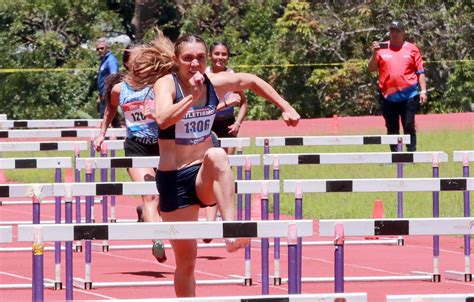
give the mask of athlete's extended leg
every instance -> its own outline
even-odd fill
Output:
[[[196,179],[196,191],[199,198],[205,205],[211,205],[217,202],[223,219],[225,221],[235,220],[234,197],[235,193],[233,176],[232,171],[228,163],[227,155],[223,149],[219,148],[211,148],[206,153]],[[249,243],[248,237],[236,240],[226,240],[227,250],[231,252],[235,251]]]

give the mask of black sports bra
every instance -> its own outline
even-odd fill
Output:
[[[212,125],[215,117],[217,104],[219,103],[219,100],[212,84],[206,75],[204,74],[207,91],[207,96],[206,105],[202,106],[194,106],[190,108],[182,119],[175,124],[165,129],[160,129],[158,137],[160,139],[169,140],[174,139],[176,144],[185,145],[192,145],[200,143],[208,138],[211,134]],[[175,104],[184,98],[177,76],[174,72],[172,75],[175,83],[176,95]]]

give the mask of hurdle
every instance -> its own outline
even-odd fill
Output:
[[[102,175],[101,181],[106,182],[106,176],[104,176],[106,169],[127,168],[158,168],[160,156],[134,157],[106,157],[104,156],[100,158],[76,158],[76,169],[80,170],[85,169],[89,162],[94,168],[101,169]],[[250,166],[260,165],[260,155],[254,154],[245,155],[240,154],[240,155],[228,155],[230,166],[242,167],[246,165],[252,165]],[[106,142],[107,149],[111,147],[115,150],[124,143],[116,143],[119,141],[110,141],[113,143]],[[111,202],[111,215],[110,222],[118,221],[115,214],[115,203]],[[103,217],[103,222],[107,222],[106,217]],[[107,202],[103,202],[103,206],[107,206]],[[243,179],[238,177],[238,181]],[[110,180],[114,182],[114,179]],[[103,213],[107,213],[104,210]]]
[[[99,128],[103,119],[67,119],[59,120],[55,119],[41,120],[0,120],[0,128],[14,129],[23,128],[67,128],[82,127]]]
[[[257,146],[263,147],[263,151],[264,155],[269,154],[271,146],[331,146],[354,145],[379,145],[396,144],[399,152],[403,150],[403,143],[410,143],[410,135],[353,135],[351,136],[301,136],[279,137],[256,137],[255,141]],[[280,201],[278,193],[273,195],[274,200],[273,211],[275,220],[279,220],[280,205]],[[403,217],[403,195],[400,191],[397,196],[398,200],[398,217]],[[278,162],[274,162],[273,171],[273,179],[279,179],[279,167]],[[279,259],[279,240],[277,237],[274,246],[274,254],[276,259]],[[277,284],[281,283],[279,275],[278,262],[277,264],[273,281]],[[264,179],[269,179],[270,169],[269,164],[264,164]],[[403,177],[403,167],[400,162],[397,166],[397,177]]]
[[[37,200],[36,204],[39,212],[39,205],[41,201],[37,196],[65,196],[67,192],[70,196],[84,195],[88,197],[99,195],[125,195],[158,194],[155,183],[149,182],[124,182],[122,183],[98,183],[42,184],[15,184],[0,186],[0,191],[9,197],[31,196],[33,188],[35,193],[33,196]],[[235,186],[236,192],[240,192],[244,194],[260,192],[266,192],[273,193],[279,190],[279,181],[245,181],[236,181]],[[86,274],[84,281],[78,280],[79,287],[88,289],[91,282],[91,241],[87,240],[85,246],[85,252],[86,266],[85,270]],[[233,283],[244,283],[240,280],[224,280],[224,284]],[[86,221],[90,224],[90,211],[86,211]],[[262,262],[262,266],[268,271],[268,263]],[[71,256],[66,253],[66,263]],[[21,227],[29,227],[29,225],[22,225]],[[153,283],[153,285],[161,285],[158,283]],[[126,225],[122,223],[118,225]],[[68,203],[65,207],[68,208]],[[67,213],[66,217],[70,214]]]
[[[472,281],[472,277],[470,260],[471,256],[471,250],[470,248],[471,240],[470,236],[465,235],[464,238],[464,272],[455,271],[453,270],[445,271],[445,275],[447,279],[449,279],[461,281],[468,282]],[[469,166],[470,162],[474,162],[474,151],[453,151],[453,162],[462,162],[463,177],[469,177],[470,173],[469,170]],[[464,217],[471,217],[470,204],[470,191],[463,191],[464,211]]]
[[[56,157],[54,158],[0,158],[0,169],[4,170],[11,169],[55,169],[55,182],[59,184],[62,180],[61,169],[66,168],[71,168],[71,158],[65,157]],[[59,289],[63,286],[60,277],[61,265],[61,247],[60,242],[55,242],[55,261],[56,269],[55,267],[56,274],[55,285],[55,289]],[[61,223],[61,197],[55,197],[55,223]],[[11,250],[15,252],[15,249]]]
[[[434,152],[396,152],[398,153],[386,152],[354,153],[308,153],[264,154],[263,158],[264,166],[269,167],[271,164],[273,168],[273,179],[280,179],[279,170],[281,165],[298,165],[302,164],[321,165],[329,164],[333,165],[344,164],[390,164],[413,163],[432,163],[433,176],[438,178],[439,172],[439,162],[448,162],[448,156],[445,152],[436,151]],[[278,269],[279,265],[279,253],[278,248],[279,242],[277,237],[275,241],[274,256],[275,266],[274,277],[274,285],[281,284],[280,274]],[[379,244],[388,244],[403,245],[403,238],[396,239],[387,239],[376,241]],[[295,215],[296,219],[301,219],[303,215],[302,205],[299,202],[295,204]],[[279,202],[280,198],[279,193],[274,193],[274,211],[279,211]],[[434,198],[434,203],[439,204],[439,192]],[[279,213],[274,213],[274,219],[279,219]],[[435,207],[437,208],[436,216],[439,216],[439,207]],[[351,241],[351,243],[359,243],[356,241]],[[326,243],[332,245],[332,241]],[[299,247],[303,243],[299,243]],[[397,205],[404,205],[400,203]]]
[[[296,243],[296,236],[311,236],[313,232],[313,224],[311,220],[288,221],[261,221],[255,222],[240,221],[187,222],[133,223],[86,224],[76,225],[72,224],[56,225],[29,226],[25,225],[19,226],[18,235],[18,241],[37,241],[40,237],[45,241],[100,240],[129,240],[176,239],[227,238],[258,237],[263,238],[288,236],[290,240]],[[157,286],[158,282],[120,282],[120,284],[113,284],[113,282],[95,283],[89,282],[86,288],[92,288],[120,286]],[[296,263],[292,260],[296,255],[294,251],[296,247],[293,245],[289,247],[289,272],[293,272],[289,276],[290,280],[296,278],[294,267]],[[34,288],[37,296],[41,296],[42,284],[43,280],[37,279]],[[67,295],[72,298],[72,288],[66,286]],[[289,294],[293,294],[294,288],[289,287]],[[33,274],[41,275],[40,271]]]
[[[7,114],[0,114],[0,120],[7,120]]]
[[[169,298],[147,299],[121,299],[115,301],[147,301],[170,302],[339,302],[367,302],[367,293],[349,293],[347,294],[314,294],[292,295],[279,295],[257,296],[242,296],[234,297],[224,296],[220,297],[184,298]],[[100,301],[106,301],[105,299]]]
[[[55,142],[49,141],[47,142],[0,142],[0,152],[12,152],[35,151],[74,151],[78,148],[80,151],[88,149],[88,143],[84,141],[59,141]]]
[[[295,203],[302,203],[303,199],[303,193],[319,193],[342,192],[426,192],[453,191],[470,191],[474,190],[474,178],[414,178],[410,179],[355,179],[333,180],[308,179],[296,180],[284,180],[283,185],[283,191],[286,193],[291,193],[295,194]],[[433,273],[426,273],[416,272],[424,275],[420,276],[390,276],[390,280],[427,280],[439,282],[441,277],[439,269],[439,249],[437,252],[433,244]],[[314,278],[302,278],[302,282],[324,282],[328,279],[321,280]],[[360,277],[357,281],[361,281],[366,278],[367,281],[373,281],[381,277]],[[347,278],[348,282],[357,280]],[[373,234],[369,234],[366,236],[373,236]]]
[[[76,137],[80,138],[87,137],[99,137],[101,129],[96,128],[91,129],[38,129],[16,130],[0,130],[0,138],[65,138],[69,138]],[[126,129],[122,128],[112,128],[107,131],[106,137],[126,137]]]
[[[344,229],[345,235],[354,236],[391,235],[410,235],[414,236],[427,235],[473,235],[474,233],[472,218],[416,218],[412,219],[375,219],[319,220],[319,236],[330,236],[335,233],[342,233],[336,229]],[[342,255],[337,255],[338,251],[336,249],[335,268],[339,267],[339,270],[335,269],[335,284],[336,291],[344,292],[343,282],[347,280],[344,277],[343,265],[344,260],[343,251],[343,241],[336,240],[336,246]],[[389,281],[394,279],[385,279]]]
[[[474,292],[469,294],[443,294],[421,295],[386,295],[386,302],[470,302],[474,301]]]

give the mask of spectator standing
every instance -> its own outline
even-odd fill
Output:
[[[380,102],[387,129],[387,134],[399,134],[399,120],[401,119],[402,126],[405,134],[410,134],[411,142],[407,146],[407,151],[411,152],[416,151],[416,146],[417,142],[415,124],[415,114],[420,105],[424,105],[428,100],[426,88],[426,80],[421,53],[417,46],[409,42],[405,41],[405,32],[404,25],[399,21],[392,21],[388,27],[390,37],[389,41],[379,42],[374,41],[371,46],[372,55],[368,63],[368,71],[373,72],[378,71],[379,77]],[[390,146],[392,152],[398,151],[396,145]]]
[[[112,53],[109,48],[106,38],[101,38],[96,41],[96,50],[98,54],[100,59],[100,63],[98,73],[98,80],[99,97],[97,100],[97,108],[101,118],[103,118],[106,105],[105,106],[106,83],[106,78],[110,75],[119,72],[119,63],[116,57]]]

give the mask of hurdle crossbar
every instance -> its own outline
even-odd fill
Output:
[[[301,186],[302,192],[307,193],[351,192],[418,192],[441,191],[470,191],[474,190],[474,178],[464,178],[424,178],[402,179],[337,179],[329,180],[311,179],[289,180],[284,180],[283,185],[283,191],[287,193],[295,193],[298,186]]]
[[[84,158],[76,158],[76,169],[85,169],[88,163],[92,163],[93,168],[107,169],[112,168],[154,168],[158,167],[160,158],[159,156],[155,156],[151,157],[118,157]],[[251,165],[260,165],[260,155],[256,154],[251,155],[228,155],[229,163],[232,166],[245,166],[247,160],[250,161]]]
[[[97,128],[92,129],[38,129],[30,130],[32,129],[24,130],[0,130],[0,138],[57,138],[80,137],[88,138],[95,137],[99,137],[101,129]],[[111,128],[106,132],[106,137],[126,137],[126,128]]]
[[[386,302],[470,302],[474,301],[474,293],[469,293],[467,294],[443,294],[421,295],[416,294],[412,295],[386,295]]]
[[[90,196],[113,195],[151,195],[158,194],[155,182],[98,182],[96,183],[51,183],[29,184],[14,184],[0,185],[0,197],[31,197],[33,190],[40,190],[43,197],[59,196],[63,197],[67,196],[66,192],[66,188],[70,189],[73,196]],[[264,181],[260,180],[243,180],[241,181],[235,181],[235,185],[236,193],[259,193],[264,190],[269,193],[274,193],[279,191],[279,180],[273,180]]]
[[[276,159],[279,165],[319,164],[379,164],[402,163],[432,163],[435,158],[439,162],[448,162],[448,155],[443,152],[398,152],[394,153],[390,152],[369,152],[367,153],[310,153],[266,154],[262,157],[265,165],[272,165]]]
[[[75,151],[77,147],[80,150],[88,150],[88,142],[84,141],[58,141],[56,142],[0,142],[0,152],[5,152],[28,151]]]
[[[40,169],[63,168],[72,168],[71,157],[47,157],[45,158],[0,158],[0,169],[10,170],[11,169]]]
[[[50,241],[96,240],[149,240],[164,239],[175,240],[179,239],[224,238],[242,238],[246,237],[251,238],[256,237],[263,238],[284,237],[288,236],[288,230],[289,226],[294,224],[297,229],[297,236],[302,237],[311,236],[313,233],[313,224],[312,220],[282,220],[278,221],[222,221],[200,222],[172,222],[146,223],[123,223],[119,224],[115,223],[99,224],[63,224],[22,225],[18,226],[18,241],[33,241],[35,227],[41,227],[43,232],[43,241]]]
[[[256,137],[256,146],[265,146],[265,140],[268,140],[268,146],[312,146],[335,145],[363,145],[398,144],[400,139],[401,139],[405,145],[410,143],[410,135],[355,135],[351,136],[305,136],[283,137]]]
[[[275,295],[255,296],[223,297],[179,298],[142,299],[121,299],[116,301],[147,301],[170,302],[243,302],[334,302],[338,300],[348,302],[367,302],[367,293],[342,293],[340,294],[314,294],[292,295]]]
[[[61,120],[0,120],[0,128],[54,128],[65,128],[84,127],[88,127],[99,128],[102,122],[102,119],[65,119]]]
[[[473,162],[474,160],[474,150],[467,150],[463,151],[453,151],[453,161],[456,162],[462,162],[466,160],[469,162]]]
[[[345,236],[368,236],[391,235],[474,235],[474,218],[424,218],[402,219],[353,219],[319,220],[319,236],[334,236],[335,228],[336,224],[342,224],[344,227]]]

